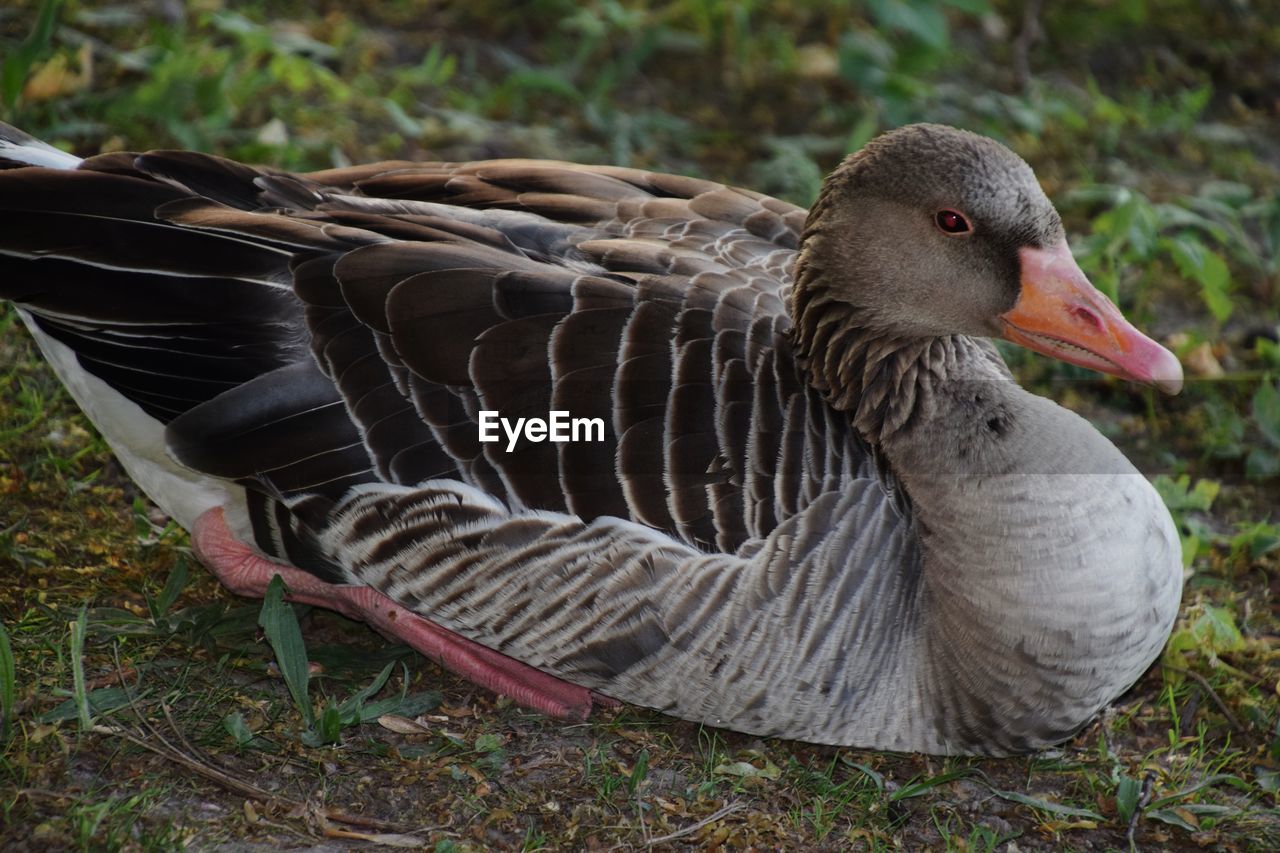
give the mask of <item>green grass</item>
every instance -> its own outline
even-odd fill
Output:
[[[362,627],[317,609],[231,598],[193,558],[184,534],[143,500],[38,357],[11,309],[0,313],[0,751],[0,834],[37,848],[164,850],[242,841],[293,845],[370,838],[442,849],[726,846],[797,849],[1018,849],[1231,847],[1264,851],[1280,845],[1280,722],[1275,579],[1280,569],[1280,346],[1280,175],[1274,99],[1280,26],[1256,8],[1178,0],[1043,5],[1043,37],[1026,44],[1026,78],[1018,73],[1023,4],[1002,0],[735,3],[727,0],[570,0],[356,3],[313,13],[309,4],[193,2],[175,19],[133,5],[70,1],[12,3],[0,12],[0,117],[83,155],[124,148],[186,146],[289,168],[320,168],[386,157],[550,156],[670,170],[747,184],[806,204],[826,169],[878,130],[922,118],[959,124],[1000,137],[1030,161],[1059,205],[1083,266],[1138,322],[1177,349],[1192,379],[1184,396],[1170,400],[1010,350],[1022,380],[1085,414],[1154,476],[1179,525],[1189,574],[1182,614],[1163,659],[1117,705],[1058,751],[1003,761],[882,754],[754,738],[624,708],[576,725],[547,720],[463,682]]]

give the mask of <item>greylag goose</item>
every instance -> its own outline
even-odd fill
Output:
[[[1177,392],[1182,374],[1176,357],[1132,327],[1073,262],[1059,217],[1024,161],[994,140],[938,125],[915,125],[884,134],[847,158],[827,179],[812,211],[710,181],[632,169],[522,160],[452,163],[394,162],[294,175],[184,151],[75,158],[5,125],[0,140],[0,298],[11,300],[53,368],[143,492],[190,532],[198,556],[233,592],[259,596],[278,573],[294,598],[360,618],[481,684],[546,713],[583,718],[595,704],[620,700],[729,729],[822,743],[935,753],[1011,754],[1065,740],[1135,681],[1163,648],[1181,597],[1179,545],[1169,514],[1148,481],[1084,419],[1017,386],[989,338],[1003,337],[1055,358]]]

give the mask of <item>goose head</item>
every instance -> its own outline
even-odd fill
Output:
[[[1129,324],[1117,307],[1091,284],[1071,255],[1058,213],[1040,187],[1031,168],[1008,148],[986,137],[940,125],[920,124],[885,133],[851,156],[829,177],[808,219],[803,242],[804,259],[797,282],[798,332],[803,338],[803,304],[840,304],[865,332],[892,340],[959,335],[1002,337],[1030,349],[1067,362],[1178,393],[1182,384],[1182,368],[1173,354]]]

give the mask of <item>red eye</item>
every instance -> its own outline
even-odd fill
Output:
[[[957,234],[966,233],[972,229],[966,217],[956,211],[947,209],[938,212],[935,217],[936,224],[946,234]]]

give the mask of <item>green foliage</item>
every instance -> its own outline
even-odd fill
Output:
[[[1204,420],[1200,444],[1206,457],[1225,460],[1242,460],[1244,474],[1249,480],[1260,481],[1274,480],[1280,473],[1280,383],[1266,375],[1256,385],[1252,382],[1219,383],[1227,387],[1211,387],[1203,392],[1205,397],[1202,413]],[[1248,405],[1236,403],[1237,398]]]
[[[327,697],[319,715],[315,714],[309,694],[311,662],[292,606],[284,601],[285,587],[280,575],[275,575],[269,583],[263,602],[258,621],[273,649],[279,669],[296,709],[307,725],[300,739],[309,746],[340,744],[342,729],[363,724],[388,714],[412,717],[434,708],[440,701],[440,693],[430,691],[409,695],[407,691],[408,674],[405,670],[405,688],[400,695],[374,702],[370,700],[387,685],[395,662],[388,662],[369,684],[341,702]],[[239,716],[232,714],[222,720],[224,727],[239,746],[252,745],[255,737]]]
[[[876,127],[885,129],[928,118],[928,105],[936,95],[935,85],[930,78],[933,72],[952,60],[955,54],[950,50],[951,24],[947,15],[947,7],[976,17],[987,13],[990,5],[983,0],[950,0],[946,2],[931,0],[869,0],[870,26],[851,28],[841,39],[838,52],[840,74],[862,94],[868,113],[855,128],[852,141],[860,143],[871,136]]]
[[[1251,448],[1246,461],[1246,472],[1252,479],[1266,479],[1280,475],[1280,383],[1273,382],[1268,379],[1262,383],[1253,397],[1251,405],[1252,423],[1264,442]]]
[[[171,818],[159,821],[157,826],[148,825],[148,815],[153,814],[158,798],[158,791],[152,790],[126,796],[89,796],[72,803],[66,814],[72,826],[75,845],[80,850],[112,850],[133,849],[145,851],[161,851],[179,849],[185,846],[181,831],[176,831]]]
[[[1190,566],[1196,558],[1206,552],[1217,539],[1216,535],[1203,519],[1203,513],[1207,513],[1222,487],[1218,482],[1206,479],[1198,480],[1192,488],[1189,475],[1181,475],[1175,479],[1163,474],[1155,477],[1152,482],[1173,517],[1181,538],[1184,566]]]
[[[1117,783],[1115,795],[1115,802],[1117,814],[1120,822],[1127,825],[1137,809],[1141,790],[1141,783],[1136,779],[1122,774]]]
[[[160,622],[170,610],[189,582],[190,574],[187,560],[181,557],[174,564],[159,595],[154,600],[148,595],[146,599],[153,621]]]
[[[28,37],[17,48],[10,50],[0,65],[0,99],[8,110],[14,110],[24,85],[31,74],[35,62],[48,52],[63,0],[43,0],[37,19]]]
[[[1242,560],[1255,561],[1268,554],[1280,549],[1280,524],[1261,522],[1250,523],[1246,522],[1239,525],[1239,532],[1230,539],[1231,557],[1238,562]]]
[[[258,623],[263,630],[274,652],[278,666],[296,708],[309,728],[314,724],[314,712],[308,696],[309,666],[304,641],[292,606],[284,601],[285,584],[277,573],[270,581],[264,597]]]
[[[637,757],[635,762],[628,777],[627,790],[629,796],[634,797],[647,776],[650,757],[648,750],[642,750]]]
[[[17,701],[17,676],[15,659],[8,632],[3,623],[0,621],[0,743],[6,743],[12,734],[13,714]]]
[[[105,716],[129,706],[129,694],[120,687],[105,687],[89,691],[73,691],[74,695],[38,717],[38,723],[46,724],[79,720],[83,730],[85,714],[89,714],[90,722],[94,716]],[[66,695],[66,690],[60,690],[61,695]]]
[[[257,740],[256,736],[250,729],[241,712],[237,711],[226,715],[223,719],[223,727],[239,747],[243,748],[251,745]]]
[[[1161,241],[1161,245],[1173,258],[1181,275],[1199,284],[1201,296],[1215,319],[1221,322],[1229,318],[1234,308],[1228,291],[1230,276],[1227,265],[1221,256],[1209,249],[1190,232],[1183,232],[1176,237]]]
[[[328,699],[314,730],[306,733],[302,737],[303,742],[311,746],[339,744],[342,729],[373,721],[385,715],[397,715],[411,718],[432,710],[440,703],[441,695],[436,691],[427,691],[409,695],[406,690],[399,695],[372,702],[372,697],[381,692],[389,680],[394,664],[389,662],[368,685],[341,702]],[[484,752],[493,752],[495,748],[488,748],[477,742],[476,750]],[[404,669],[404,683],[408,684],[408,670]]]
[[[1209,510],[1220,491],[1221,485],[1213,480],[1198,480],[1192,488],[1189,476],[1183,475],[1174,479],[1164,475],[1159,475],[1153,479],[1153,484],[1178,523],[1185,523],[1185,512],[1196,510],[1204,512]]]
[[[1280,374],[1280,343],[1261,336],[1255,341],[1255,356],[1269,372]],[[1280,327],[1276,327],[1272,333],[1280,333]]]
[[[1215,662],[1220,653],[1238,651],[1244,647],[1244,640],[1232,611],[1224,607],[1201,603],[1193,609],[1194,619],[1173,633],[1165,648],[1162,658],[1164,664],[1172,669],[1165,675],[1171,683],[1179,683],[1182,677],[1179,671],[1187,666],[1189,657],[1200,656]]]
[[[69,658],[71,663],[73,682],[73,699],[81,731],[88,731],[93,725],[92,711],[84,673],[84,646],[87,624],[87,605],[82,605],[75,621],[70,624]]]
[[[1078,190],[1069,196],[1068,203],[1082,201],[1102,202],[1108,206],[1092,219],[1090,236],[1081,244],[1078,260],[1101,290],[1118,303],[1136,301],[1124,297],[1136,292],[1139,302],[1156,287],[1156,281],[1165,275],[1168,260],[1182,277],[1197,286],[1204,305],[1219,323],[1229,319],[1233,309],[1230,271],[1222,255],[1207,243],[1207,238],[1246,253],[1249,249],[1235,240],[1226,228],[1186,206],[1152,203],[1146,196],[1129,188],[1099,185]]]

